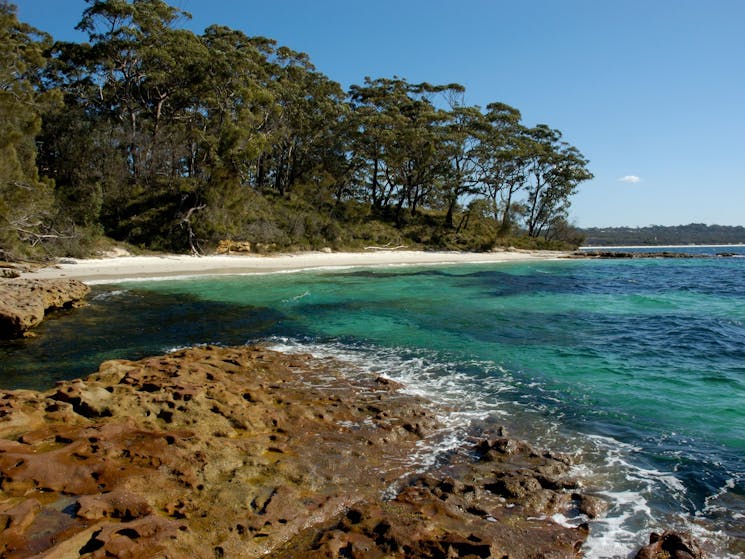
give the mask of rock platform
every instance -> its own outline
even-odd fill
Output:
[[[551,520],[554,514],[602,514],[603,502],[580,493],[570,474],[569,456],[540,451],[498,429],[441,455],[433,452],[444,433],[435,406],[401,391],[399,385],[385,378],[342,376],[337,362],[300,355],[280,354],[261,347],[199,347],[137,361],[108,361],[86,379],[61,382],[50,391],[0,391],[0,556],[7,558],[130,557],[149,558],[300,557],[409,558],[579,558],[588,526],[567,527]]]
[[[52,309],[63,308],[78,305],[90,291],[89,287],[80,281],[72,279],[9,279],[1,278],[0,283],[0,338],[11,338],[25,335],[31,329],[36,326],[44,319],[46,312]]]

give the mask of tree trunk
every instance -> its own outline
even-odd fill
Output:
[[[128,151],[130,162],[130,171],[132,176],[136,178],[138,175],[138,166],[139,164],[137,152],[136,137],[136,128],[137,124],[136,119],[136,112],[131,110],[129,112],[131,129],[130,134],[130,139],[128,147]]]
[[[396,205],[395,220],[395,225],[399,228],[403,225],[402,212],[403,205],[406,197],[402,192]]]
[[[501,224],[499,228],[499,236],[505,236],[509,231],[511,227],[510,211],[511,209],[511,202],[513,191],[510,186],[508,189],[508,195],[505,204],[502,217]]]
[[[457,204],[457,195],[450,198],[448,204],[448,208],[445,219],[445,226],[450,229],[453,229],[454,225],[454,221],[453,220],[455,207]]]
[[[463,214],[465,215],[462,216],[458,226],[456,229],[456,234],[460,233],[461,230],[466,230],[470,219],[470,210],[467,212]]]
[[[266,178],[266,169],[265,158],[263,154],[258,157],[257,167],[256,188],[259,192],[262,190],[265,184]]]
[[[380,203],[381,201],[378,197],[378,190],[379,186],[378,182],[379,162],[377,156],[374,160],[372,180],[371,188],[371,192],[372,204],[374,208],[380,209]]]

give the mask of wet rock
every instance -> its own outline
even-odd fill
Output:
[[[608,508],[608,502],[596,496],[576,494],[576,492],[572,497],[577,501],[577,505],[579,512],[587,516],[588,518],[593,519],[598,518],[604,515]]]
[[[89,288],[81,282],[71,279],[42,280],[38,279],[1,279],[0,284],[0,337],[7,338],[20,336],[41,322],[44,318],[46,312],[52,309],[68,307],[78,304],[89,292]]]
[[[506,508],[481,502],[479,506],[461,499],[443,500],[437,497],[428,486],[411,486],[404,489],[391,501],[359,504],[341,514],[324,528],[308,530],[275,551],[269,557],[273,558],[288,557],[306,558],[317,557],[353,557],[363,559],[390,557],[443,559],[463,557],[500,557],[521,558],[544,557],[579,557],[579,549],[587,535],[585,527],[568,529],[553,523],[543,523],[514,515]]]
[[[453,464],[449,467],[453,476],[470,487],[476,488],[476,493],[485,491],[526,516],[550,516],[558,512],[566,513],[573,507],[572,500],[576,499],[569,490],[578,488],[578,481],[569,474],[572,461],[568,455],[539,451],[526,442],[507,438],[504,430],[500,428],[498,437],[484,439],[475,443],[474,450],[478,460],[470,464]]]
[[[503,474],[486,486],[488,490],[497,495],[510,499],[519,499],[523,500],[530,494],[539,492],[542,488],[540,482],[532,475],[516,472],[515,473]]]
[[[480,455],[482,460],[491,461],[499,461],[503,455],[513,455],[519,453],[525,453],[536,454],[529,444],[520,440],[502,437],[491,440],[485,440],[478,444],[476,450]]]
[[[61,382],[49,392],[0,391],[0,529],[0,556],[171,557],[386,557],[577,557],[587,529],[563,527],[549,520],[551,513],[575,508],[567,464],[524,443],[488,439],[431,466],[421,453],[423,436],[434,444],[443,432],[432,404],[400,392],[396,383],[379,378],[349,380],[337,372],[338,363],[255,348],[201,347],[136,361],[112,360],[85,379]]]
[[[635,557],[638,559],[659,559],[663,558],[676,559],[705,559],[706,556],[697,541],[687,532],[666,531],[661,534],[653,533],[650,536],[650,543],[639,551]]]

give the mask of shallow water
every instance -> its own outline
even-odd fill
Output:
[[[410,390],[456,407],[446,420],[455,434],[483,421],[508,424],[515,435],[582,456],[586,487],[613,501],[607,518],[593,523],[587,557],[625,557],[651,530],[672,526],[696,530],[716,557],[745,555],[745,295],[745,258],[692,260],[584,261],[427,267],[405,267],[126,283],[95,287],[90,307],[62,314],[43,324],[35,338],[0,345],[1,381],[5,387],[48,387],[57,379],[93,372],[101,360],[117,357],[135,358],[197,343],[235,344],[262,341],[287,351],[302,351],[345,358],[358,369],[404,381]]]

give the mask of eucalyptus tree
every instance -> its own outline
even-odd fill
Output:
[[[476,156],[479,145],[479,138],[486,125],[484,117],[479,108],[453,104],[441,129],[444,136],[444,146],[449,163],[446,170],[439,193],[446,209],[445,224],[446,228],[454,228],[454,211],[464,196],[478,193],[478,162]]]
[[[54,53],[53,75],[66,92],[71,110],[90,122],[93,152],[101,156],[101,220],[108,234],[118,238],[162,247],[178,246],[183,215],[193,207],[198,183],[184,168],[190,154],[189,132],[199,119],[200,108],[195,100],[200,97],[208,63],[208,52],[198,37],[189,31],[174,27],[189,14],[158,0],[85,0],[88,4],[77,27],[88,34],[90,42],[83,44],[57,44]],[[79,119],[67,120],[73,131],[80,127]],[[63,114],[49,129],[65,124]]]
[[[173,25],[188,14],[159,0],[85,0],[89,5],[84,11],[77,29],[87,33],[90,41],[87,57],[87,75],[98,88],[97,108],[109,117],[118,133],[116,140],[125,150],[130,175],[136,179],[161,172],[162,158],[155,155],[154,150],[163,121],[177,112],[184,100],[177,98],[194,79],[194,61],[199,55],[200,45],[198,39],[189,31],[173,29]]]
[[[36,163],[36,137],[41,130],[41,113],[56,102],[57,96],[53,93],[43,93],[39,88],[41,70],[45,64],[44,50],[50,45],[50,37],[17,19],[15,6],[4,1],[0,3],[0,250],[11,253],[23,250],[23,245],[35,245],[55,233],[48,229],[52,198],[52,182],[40,177]]]
[[[210,239],[245,237],[252,228],[249,223],[267,206],[261,197],[277,195],[281,198],[288,197],[298,185],[308,185],[298,196],[313,198],[312,204],[319,211],[339,189],[332,171],[339,167],[338,159],[345,160],[338,128],[344,108],[340,86],[315,70],[306,55],[276,45],[275,41],[261,37],[249,37],[239,31],[221,26],[210,26],[201,38],[208,53],[208,65],[193,114],[199,115],[205,124],[192,127],[197,165],[204,184],[204,192],[199,205],[192,206],[199,213],[194,217],[200,233]]]
[[[529,142],[527,182],[525,188],[526,192],[525,211],[525,225],[529,236],[534,237],[546,236],[552,226],[566,220],[571,202],[570,198],[576,191],[580,183],[594,177],[587,168],[588,160],[573,146],[562,140],[561,132],[542,124],[526,131]]]
[[[271,164],[269,168],[273,189],[282,196],[288,194],[296,184],[311,184],[319,187],[327,182],[326,168],[336,166],[335,158],[343,155],[343,149],[339,145],[339,130],[344,112],[344,93],[340,85],[316,70],[304,53],[296,52],[286,47],[279,47],[269,58],[273,78],[269,87],[276,99],[277,109],[268,124],[272,138]]]
[[[471,151],[477,168],[477,174],[480,193],[487,201],[497,227],[497,236],[509,235],[513,221],[513,206],[515,198],[525,186],[526,167],[528,155],[527,144],[525,139],[526,129],[520,122],[522,116],[518,110],[504,103],[492,103],[487,106],[482,125],[478,131],[478,145]]]
[[[381,213],[392,215],[399,226],[403,224],[404,207],[413,215],[422,204],[426,203],[435,186],[441,183],[449,163],[443,126],[448,116],[445,111],[436,107],[432,100],[434,94],[462,89],[458,84],[443,85],[411,84],[404,79],[396,77],[392,79],[381,78],[373,80],[366,78],[363,86],[353,85],[350,89],[350,99],[357,121],[358,132],[355,137],[354,154],[361,162],[361,167],[367,167],[368,188],[373,207]]]
[[[43,127],[38,141],[39,151],[39,165],[45,174],[55,181],[55,198],[59,213],[58,218],[76,228],[98,229],[100,223],[104,192],[108,196],[122,189],[129,179],[129,170],[119,142],[114,139],[118,134],[103,106],[101,86],[90,72],[91,48],[86,44],[56,42],[50,50],[50,57],[44,70],[43,87],[61,92],[63,102],[43,113]]]
[[[197,250],[195,228],[207,236],[229,236],[245,216],[248,203],[246,189],[256,176],[257,162],[269,148],[264,127],[277,102],[267,88],[273,77],[267,72],[266,53],[271,42],[261,38],[253,39],[229,28],[212,26],[201,36],[174,26],[189,15],[159,0],[89,0],[78,28],[89,33],[90,45],[60,45],[57,61],[63,72],[72,69],[65,77],[68,91],[77,93],[86,115],[104,132],[97,136],[108,144],[105,155],[119,162],[107,166],[120,172],[105,181],[102,219],[110,235],[136,242]]]
[[[394,140],[397,127],[397,120],[395,111],[388,107],[387,96],[393,85],[384,89],[382,82],[376,84],[367,76],[364,86],[352,85],[349,90],[350,115],[351,125],[349,130],[351,158],[355,172],[357,189],[362,200],[369,200],[374,211],[381,213],[388,204],[392,193],[390,186],[386,181],[386,156]]]
[[[223,26],[214,25],[207,28],[200,38],[207,52],[207,60],[204,77],[189,113],[192,119],[187,131],[189,157],[185,164],[184,172],[198,180],[200,185],[199,195],[190,208],[199,234],[206,239],[228,239],[241,236],[257,195],[254,191],[259,180],[262,158],[272,147],[268,123],[277,109],[276,96],[267,88],[272,76],[267,67],[266,53],[273,48],[273,40],[249,37],[239,31]]]

